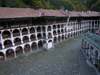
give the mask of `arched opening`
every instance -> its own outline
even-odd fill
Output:
[[[60,41],[60,36],[58,36],[58,41]]]
[[[58,42],[57,41],[57,37],[54,37],[54,43]]]
[[[52,40],[47,41],[50,42],[52,42]]]
[[[61,29],[61,33],[64,33],[64,31],[65,30]]]
[[[9,31],[4,31],[2,34],[3,39],[7,38],[11,38],[11,35]]]
[[[64,28],[64,25],[62,23],[61,28]]]
[[[42,39],[42,35],[39,33],[37,36],[38,39]]]
[[[64,35],[62,35],[62,40],[64,40]]]
[[[5,59],[4,55],[1,51],[0,53],[0,61],[4,61]]]
[[[54,29],[53,34],[53,35],[57,35],[56,31]]]
[[[15,29],[13,32],[13,37],[18,36],[20,36],[20,33],[18,29]]]
[[[19,45],[16,49],[16,55],[18,56],[23,54],[23,48],[20,46]]]
[[[74,32],[73,36],[76,37],[75,32]]]
[[[51,31],[51,26],[48,26],[48,31]]]
[[[33,42],[31,46],[33,51],[37,49],[37,45],[36,42]]]
[[[58,34],[60,34],[60,30],[58,30]]]
[[[68,38],[66,33],[65,36],[66,41]]]
[[[43,40],[43,44],[47,43],[45,42],[47,41]]]
[[[45,26],[42,26],[42,29],[44,33],[45,31]]]
[[[32,41],[36,40],[36,36],[35,35],[31,35],[30,39],[31,37],[31,41]]]
[[[15,38],[14,41],[15,45],[17,45],[21,44],[21,39],[19,38]]]
[[[50,33],[48,33],[48,38],[52,38],[52,34]]]
[[[11,47],[12,45],[12,41],[11,40],[8,40],[4,41],[4,44],[5,48]]]
[[[70,38],[70,34],[68,34],[68,38]]]
[[[24,36],[23,39],[23,43],[29,42],[29,37],[28,36]]]
[[[8,49],[6,52],[7,60],[14,58],[15,58],[14,53],[15,52],[11,49]]]
[[[30,33],[35,33],[35,28],[33,27],[31,28],[30,29]]]
[[[25,53],[31,52],[30,51],[30,45],[28,44],[27,43],[24,47],[24,49]]]
[[[74,37],[73,36],[73,33],[71,33],[71,37],[70,38]]]
[[[53,29],[56,29],[56,25],[53,25]]]
[[[47,34],[43,33],[43,38],[46,39],[46,35]]]
[[[37,27],[37,32],[41,32],[41,27],[39,27],[41,26]]]
[[[22,35],[24,35],[28,34],[28,30],[25,28],[23,29],[22,30]]]
[[[57,27],[60,28],[60,27],[59,23]]]
[[[2,44],[0,42],[0,49],[2,49]]]
[[[43,47],[43,44],[41,40],[38,42],[38,47],[39,49]]]

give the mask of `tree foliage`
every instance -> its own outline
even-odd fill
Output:
[[[24,8],[36,8],[34,7],[39,6],[39,8],[52,9],[61,9],[62,8],[66,10],[66,9],[69,10],[81,11],[90,10],[100,11],[100,0],[0,0],[0,6],[3,7],[9,7]]]

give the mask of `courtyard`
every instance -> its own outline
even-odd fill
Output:
[[[27,55],[26,56],[20,55],[18,58],[6,61],[0,63],[0,75],[97,75],[94,69],[86,63],[86,59],[81,50],[81,36],[78,37],[69,39],[66,41],[61,42],[55,45],[54,48],[51,49],[47,51],[43,49],[41,51]]]

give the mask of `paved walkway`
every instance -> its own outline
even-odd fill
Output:
[[[0,64],[0,75],[97,75],[93,68],[89,66],[86,62],[86,59],[81,50],[81,37],[79,36],[80,37],[70,39],[64,42],[60,43],[53,48],[48,51],[43,50],[36,53],[32,54],[28,56],[21,56],[18,58],[8,61],[1,63]]]

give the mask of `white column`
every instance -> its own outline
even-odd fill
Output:
[[[15,59],[17,57],[16,52],[17,51],[14,51]]]
[[[13,37],[13,33],[11,32],[10,31],[11,35],[11,38],[13,46],[15,46]]]
[[[46,35],[46,39],[48,39],[48,37],[47,26],[45,28]]]
[[[5,48],[3,38],[1,34],[1,39],[2,49],[4,49]]]
[[[95,28],[95,20],[94,22],[94,30]]]
[[[36,40],[38,40],[37,35],[37,28],[35,28],[35,32]]]
[[[31,41],[30,36],[30,29],[28,29],[28,32],[29,42]]]
[[[22,45],[23,43],[22,31],[20,29],[20,36]]]

